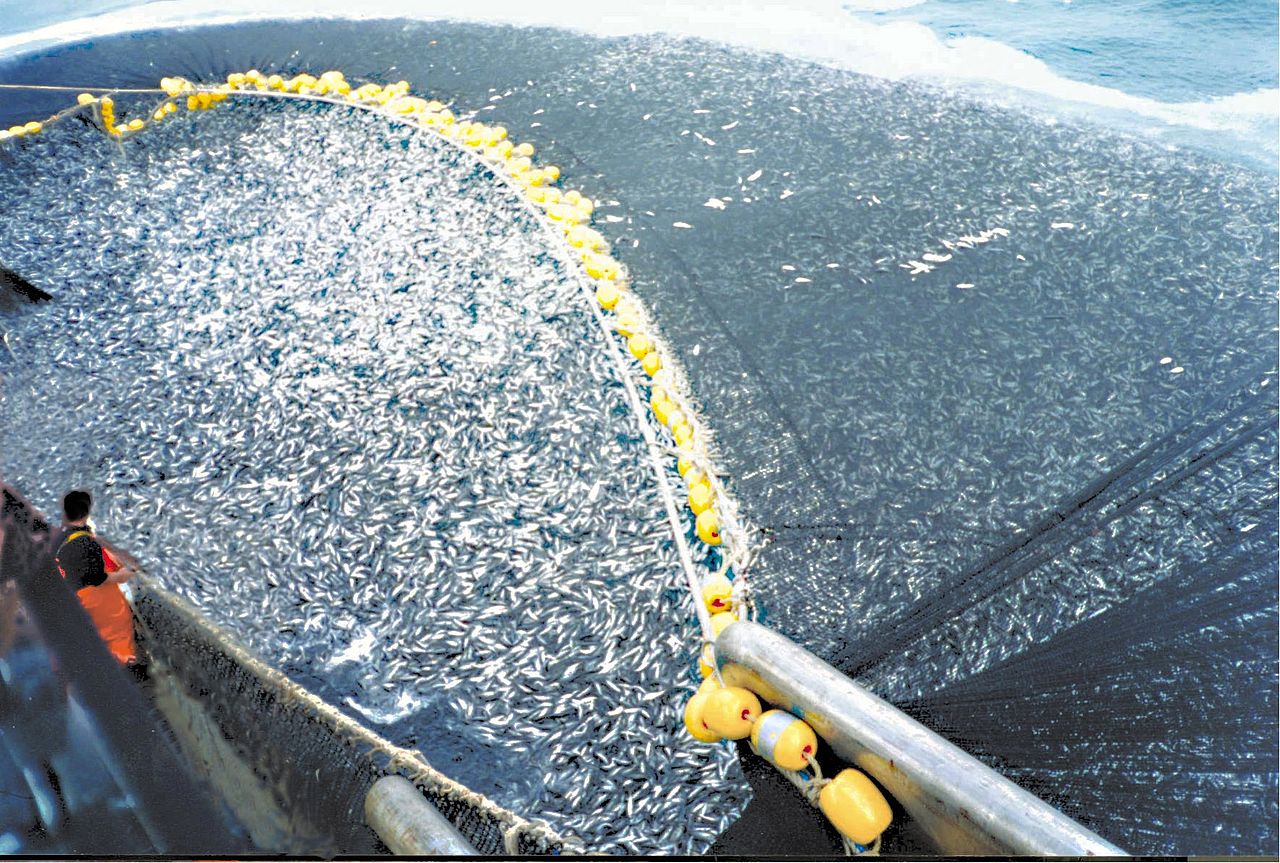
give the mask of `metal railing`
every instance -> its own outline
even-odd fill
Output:
[[[874,778],[907,812],[945,855],[1083,856],[1128,857],[1123,850],[1090,831],[867,690],[831,666],[783,636],[763,626],[746,621],[730,624],[716,641],[717,662],[726,685],[742,686],[804,719],[837,755]]]

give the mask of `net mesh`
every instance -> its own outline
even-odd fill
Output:
[[[364,825],[364,797],[382,775],[395,772],[410,779],[430,801],[482,854],[559,855],[567,844],[544,825],[528,822],[433,769],[419,754],[398,747],[366,729],[254,657],[174,595],[150,584],[139,591],[134,606],[148,654],[173,670],[260,775],[281,795],[291,813],[313,829],[329,830],[334,845],[345,853],[367,854],[385,851],[374,833]]]

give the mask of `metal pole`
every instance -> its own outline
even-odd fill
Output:
[[[743,686],[806,720],[839,756],[871,776],[898,802],[947,855],[1083,856],[1129,856],[1124,852],[977,760],[786,638],[761,625],[745,621],[731,624],[716,641],[716,655],[725,684]]]
[[[411,782],[399,775],[387,775],[378,780],[367,793],[364,806],[366,821],[394,854],[413,856],[475,856],[479,853],[456,828],[446,819],[435,808]]]

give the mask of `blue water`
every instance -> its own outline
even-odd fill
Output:
[[[1277,87],[1279,71],[1277,42],[1280,37],[1280,10],[1273,0],[924,0],[902,8],[888,9],[900,3],[849,3],[851,12],[880,21],[907,20],[922,23],[943,38],[981,37],[1004,43],[1040,59],[1065,78],[1119,89],[1126,93],[1169,102],[1199,101]],[[888,10],[868,13],[858,9]]]
[[[464,5],[444,0],[376,0],[356,5],[329,0],[277,0],[273,5],[235,0],[171,0],[147,3],[134,0],[59,0],[37,3],[0,0],[0,58],[62,41],[75,41],[126,30],[280,18],[402,18],[557,27],[610,37],[655,32],[725,42],[882,77],[923,79],[1052,117],[1098,124],[1273,172],[1280,157],[1280,98],[1277,45],[1280,35],[1280,13],[1272,0],[796,0],[782,5],[763,0],[714,0],[679,6],[659,0],[569,0],[542,4],[511,0],[475,0]]]

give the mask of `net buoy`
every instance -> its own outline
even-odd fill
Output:
[[[637,333],[632,335],[628,342],[628,348],[631,354],[637,359],[643,359],[653,348],[652,340],[645,333]]]
[[[761,707],[758,698],[749,690],[739,687],[724,687],[709,694],[702,708],[702,721],[709,730],[727,739],[737,740],[745,738],[750,735],[752,726],[761,714]]]
[[[819,805],[823,813],[841,834],[862,846],[869,846],[892,823],[892,810],[882,794],[866,775],[851,767],[840,772],[832,781],[822,788],[819,797]]]
[[[760,755],[781,768],[794,771],[800,770],[807,766],[809,757],[815,756],[817,751],[817,737],[808,724],[786,711],[774,709],[764,712],[751,730],[751,744]]]
[[[598,279],[615,279],[620,275],[621,269],[619,263],[608,256],[593,252],[586,252],[583,256],[583,264],[589,276]],[[559,220],[577,219],[578,211],[568,205],[562,204],[557,206],[561,211]],[[549,209],[548,215],[556,218]]]
[[[715,546],[721,544],[720,524],[714,510],[709,509],[697,516],[695,528],[698,536],[706,545]]]
[[[715,667],[713,649],[712,644],[704,644],[699,656],[699,673],[704,678],[709,678],[713,674]]]
[[[619,291],[612,282],[602,282],[598,287],[596,293],[596,298],[602,308],[609,310],[615,307],[620,297]]]
[[[717,734],[709,729],[705,723],[704,712],[709,696],[721,688],[720,682],[713,677],[707,677],[686,704],[683,715],[684,726],[694,738],[702,742],[716,743],[722,738]]]
[[[704,482],[695,485],[690,489],[688,497],[690,509],[696,514],[700,514],[710,508],[714,500],[714,493],[708,484]]]
[[[671,413],[677,409],[676,405],[672,402],[665,399],[657,404],[651,404],[654,415],[658,422],[665,425]]]
[[[701,594],[704,604],[713,615],[730,610],[730,600],[734,584],[725,576],[718,573],[709,577],[702,585]]]
[[[672,435],[677,447],[684,447],[691,443],[693,438],[693,427],[686,421],[673,425],[672,430]]]
[[[718,638],[721,633],[731,624],[738,621],[737,616],[731,611],[723,611],[712,615],[710,621],[713,638]]]

